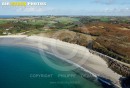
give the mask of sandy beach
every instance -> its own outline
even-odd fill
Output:
[[[108,68],[107,64],[101,57],[94,55],[89,52],[89,50],[84,47],[74,44],[67,43],[59,40],[43,37],[35,36],[17,35],[19,36],[14,35],[12,36],[1,36],[0,39],[0,44],[9,44],[22,45],[26,45],[42,49],[43,50],[49,51],[50,52],[54,54],[55,55],[59,55],[61,57],[65,58],[70,61],[72,61],[72,62],[77,64],[87,70],[88,70],[98,76],[99,76],[112,80],[114,84],[119,85],[121,84],[119,84],[119,80],[121,76],[121,75],[118,74],[113,71],[109,68]]]

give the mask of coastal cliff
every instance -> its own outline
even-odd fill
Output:
[[[108,56],[92,50],[90,50],[91,53],[99,56],[104,59],[107,63],[109,68],[110,68],[119,74],[125,77],[129,77],[130,75],[130,65],[119,61],[114,59],[114,58]]]
[[[107,63],[109,68],[110,68],[117,73],[125,77],[129,77],[130,75],[130,65],[119,60],[115,58],[113,58],[104,54],[97,52],[92,48],[94,47],[93,43],[95,40],[94,38],[96,37],[91,37],[91,36],[80,33],[78,33],[71,31],[59,31],[57,36],[50,36],[53,38],[61,40],[67,42],[80,45],[88,48],[91,49],[90,52],[103,58]],[[66,35],[68,36],[65,36]]]

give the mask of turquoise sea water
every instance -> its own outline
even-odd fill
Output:
[[[82,77],[76,74],[75,72],[71,71],[65,72],[56,70],[50,67],[45,63],[44,62],[41,57],[37,50],[29,48],[18,47],[14,46],[0,46],[0,88],[102,88],[100,84],[97,84]],[[50,58],[54,58],[56,57],[52,57]],[[61,61],[57,62],[60,63],[60,62]],[[66,76],[69,75],[69,77]]]

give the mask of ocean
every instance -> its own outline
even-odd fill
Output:
[[[41,57],[41,56],[37,49],[30,48],[17,46],[14,46],[0,45],[0,88],[102,88],[101,84],[97,82],[85,78],[78,74],[73,71],[60,71],[53,68],[49,66],[43,61],[44,57]],[[58,64],[63,63],[59,60],[55,62]],[[56,59],[56,57],[52,57],[51,55],[51,58]]]

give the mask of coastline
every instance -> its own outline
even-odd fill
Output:
[[[75,63],[83,69],[87,71],[87,70],[97,75],[98,76],[99,76],[112,80],[115,85],[119,85],[120,87],[119,78],[122,76],[118,74],[113,71],[109,68],[108,68],[107,64],[101,57],[91,54],[88,49],[85,48],[85,47],[74,44],[66,43],[67,42],[62,42],[62,41],[49,38],[42,37],[36,36],[30,36],[28,37],[24,35],[22,36],[23,35],[16,36],[18,35],[14,36],[16,35],[12,36],[1,36],[0,39],[2,38],[3,41],[1,42],[0,40],[0,44],[7,44],[5,43],[11,44],[9,43],[10,41],[12,45],[13,44],[19,45],[23,45],[27,46],[25,45],[31,46],[37,48],[41,48],[41,49],[49,51],[52,53],[53,53],[55,52],[49,50],[51,50],[53,48],[57,47],[60,52],[68,54],[70,52],[74,51],[74,52],[78,50],[78,54],[76,54],[72,59],[68,59],[72,62]],[[84,64],[79,63],[77,62],[81,59],[81,55],[82,57],[83,55],[88,57],[88,56],[89,54],[89,58],[87,60]],[[9,38],[9,41],[3,40],[8,38]],[[40,47],[39,43],[43,43],[42,44]],[[12,42],[11,42],[11,38],[14,41]],[[65,58],[64,56],[63,58]]]

